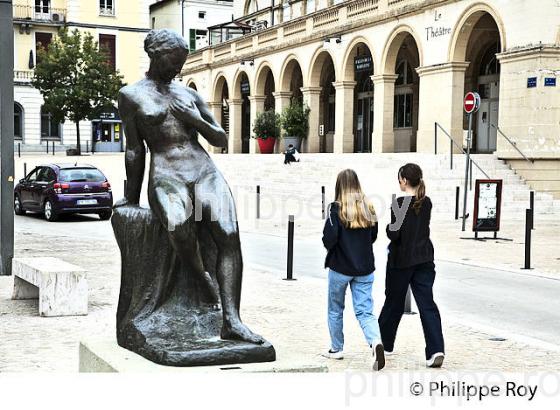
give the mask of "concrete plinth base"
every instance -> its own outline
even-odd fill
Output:
[[[157,372],[190,373],[230,371],[239,372],[318,372],[323,373],[329,371],[325,365],[314,365],[289,361],[284,361],[279,357],[276,362],[224,365],[220,366],[176,367],[158,365],[130,351],[120,347],[114,339],[104,341],[81,341],[79,348],[79,373],[100,373],[107,372],[124,373]]]

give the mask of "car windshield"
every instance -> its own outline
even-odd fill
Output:
[[[106,180],[103,174],[99,170],[91,168],[73,168],[69,169],[61,169],[59,176],[59,181],[64,182],[102,182]]]

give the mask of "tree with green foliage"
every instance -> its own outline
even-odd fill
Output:
[[[120,88],[124,86],[121,75],[108,63],[107,50],[99,49],[98,44],[90,33],[80,33],[77,29],[70,33],[65,29],[61,29],[54,41],[50,43],[47,50],[40,48],[37,53],[39,62],[36,67],[32,85],[40,91],[44,99],[44,108],[50,112],[54,121],[63,122],[68,119],[76,124],[77,140],[77,153],[81,155],[79,121],[97,119],[103,110],[112,106],[118,95]]]

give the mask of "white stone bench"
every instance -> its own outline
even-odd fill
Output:
[[[40,316],[88,315],[88,287],[85,269],[65,262],[57,258],[49,257],[33,257],[31,258],[13,258],[12,271],[14,278],[14,287],[12,299],[39,299],[39,312]]]

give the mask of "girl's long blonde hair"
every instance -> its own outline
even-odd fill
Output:
[[[354,170],[347,169],[340,172],[338,175],[335,188],[335,201],[339,206],[339,218],[344,226],[351,229],[366,228],[374,226],[377,221],[374,206],[365,196],[362,190],[358,177]]]

